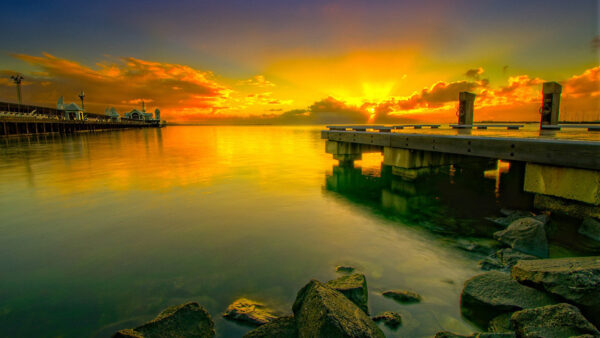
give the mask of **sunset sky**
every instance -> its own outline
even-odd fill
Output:
[[[538,120],[541,84],[545,81],[559,81],[563,86],[561,117],[567,120],[598,119],[600,115],[600,49],[598,0],[558,1],[269,1],[122,1],[49,1],[45,2],[3,1],[0,5],[3,19],[0,23],[0,100],[16,102],[16,91],[9,77],[16,72],[24,74],[23,103],[53,106],[61,95],[68,102],[78,102],[77,93],[86,91],[86,109],[99,114],[112,105],[122,114],[146,101],[148,109],[161,108],[163,118],[171,122],[234,123],[392,123],[412,120],[454,122],[458,92],[465,90],[477,93],[475,120]]]

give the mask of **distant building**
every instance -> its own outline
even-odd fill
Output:
[[[157,107],[155,110],[155,120],[160,121],[160,111]]]
[[[63,110],[64,112],[64,119],[69,120],[84,120],[84,113],[82,109],[76,104],[74,103],[64,104],[63,101],[63,97],[61,96],[57,102],[57,109],[59,110]]]
[[[113,122],[118,122],[122,119],[121,118],[119,114],[114,107],[110,107],[112,108],[106,108],[105,111],[105,115],[109,116],[112,123]]]
[[[146,102],[142,101],[142,111],[140,111],[136,109],[134,109],[128,113],[125,113],[125,117],[129,119],[136,120],[151,121],[153,120],[152,115],[152,113],[146,113],[145,108],[145,103]]]

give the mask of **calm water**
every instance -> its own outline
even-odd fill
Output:
[[[385,331],[390,336],[430,336],[441,329],[467,333],[475,330],[460,317],[459,297],[463,282],[478,272],[477,261],[483,256],[459,249],[463,241],[488,236],[492,230],[482,217],[495,214],[501,205],[515,203],[523,196],[510,193],[510,174],[489,173],[452,172],[421,181],[405,182],[381,168],[381,154],[368,154],[352,168],[340,168],[324,150],[318,127],[170,127],[158,129],[0,140],[0,272],[0,335],[12,337],[40,336],[105,337],[122,328],[132,327],[150,319],[167,306],[194,300],[206,307],[214,318],[218,336],[240,336],[249,328],[224,320],[220,315],[229,303],[241,296],[263,301],[275,308],[289,312],[297,291],[312,278],[325,281],[336,277],[335,265],[351,264],[367,275],[371,312],[398,311],[404,316],[404,326],[396,331]],[[406,288],[421,293],[424,303],[403,306],[379,295],[388,288]]]

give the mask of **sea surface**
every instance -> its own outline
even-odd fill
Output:
[[[282,312],[290,312],[297,291],[311,279],[325,281],[338,277],[336,265],[350,265],[367,276],[371,314],[393,310],[402,314],[404,325],[395,331],[380,325],[388,336],[427,337],[443,329],[466,334],[477,329],[460,316],[459,296],[465,280],[480,272],[478,261],[497,245],[488,238],[495,229],[485,217],[499,215],[500,208],[528,204],[528,195],[518,191],[519,183],[513,167],[500,163],[499,169],[453,168],[420,180],[403,180],[381,166],[381,153],[366,154],[351,167],[340,167],[325,150],[325,142],[319,138],[322,127],[290,126],[171,126],[160,129],[131,130],[69,135],[52,135],[0,139],[0,337],[107,337],[119,329],[133,327],[153,318],[165,307],[196,300],[212,314],[219,337],[239,337],[251,328],[221,318],[226,306],[240,296],[258,300]],[[420,293],[424,300],[418,304],[402,305],[380,295],[386,289],[406,289]],[[556,257],[568,251],[558,243],[550,248]]]

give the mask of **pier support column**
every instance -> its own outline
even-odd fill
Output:
[[[550,210],[578,217],[586,217],[590,216],[600,218],[600,171],[552,166],[529,163],[527,163],[525,170],[524,190],[536,194],[534,200],[534,207],[541,209]]]
[[[591,204],[596,206],[600,206],[600,171],[552,166],[529,163],[527,163],[525,173],[524,190],[532,193],[554,196],[586,203]]]
[[[435,152],[388,147],[384,147],[384,160],[382,164],[392,166],[392,173],[407,179],[414,179],[420,176],[432,173],[439,171],[439,167],[452,164],[454,163],[453,156],[447,154]]]
[[[333,158],[339,161],[340,165],[353,165],[353,161],[362,159],[362,149],[360,144],[334,141],[326,140],[326,152],[333,155]]]

